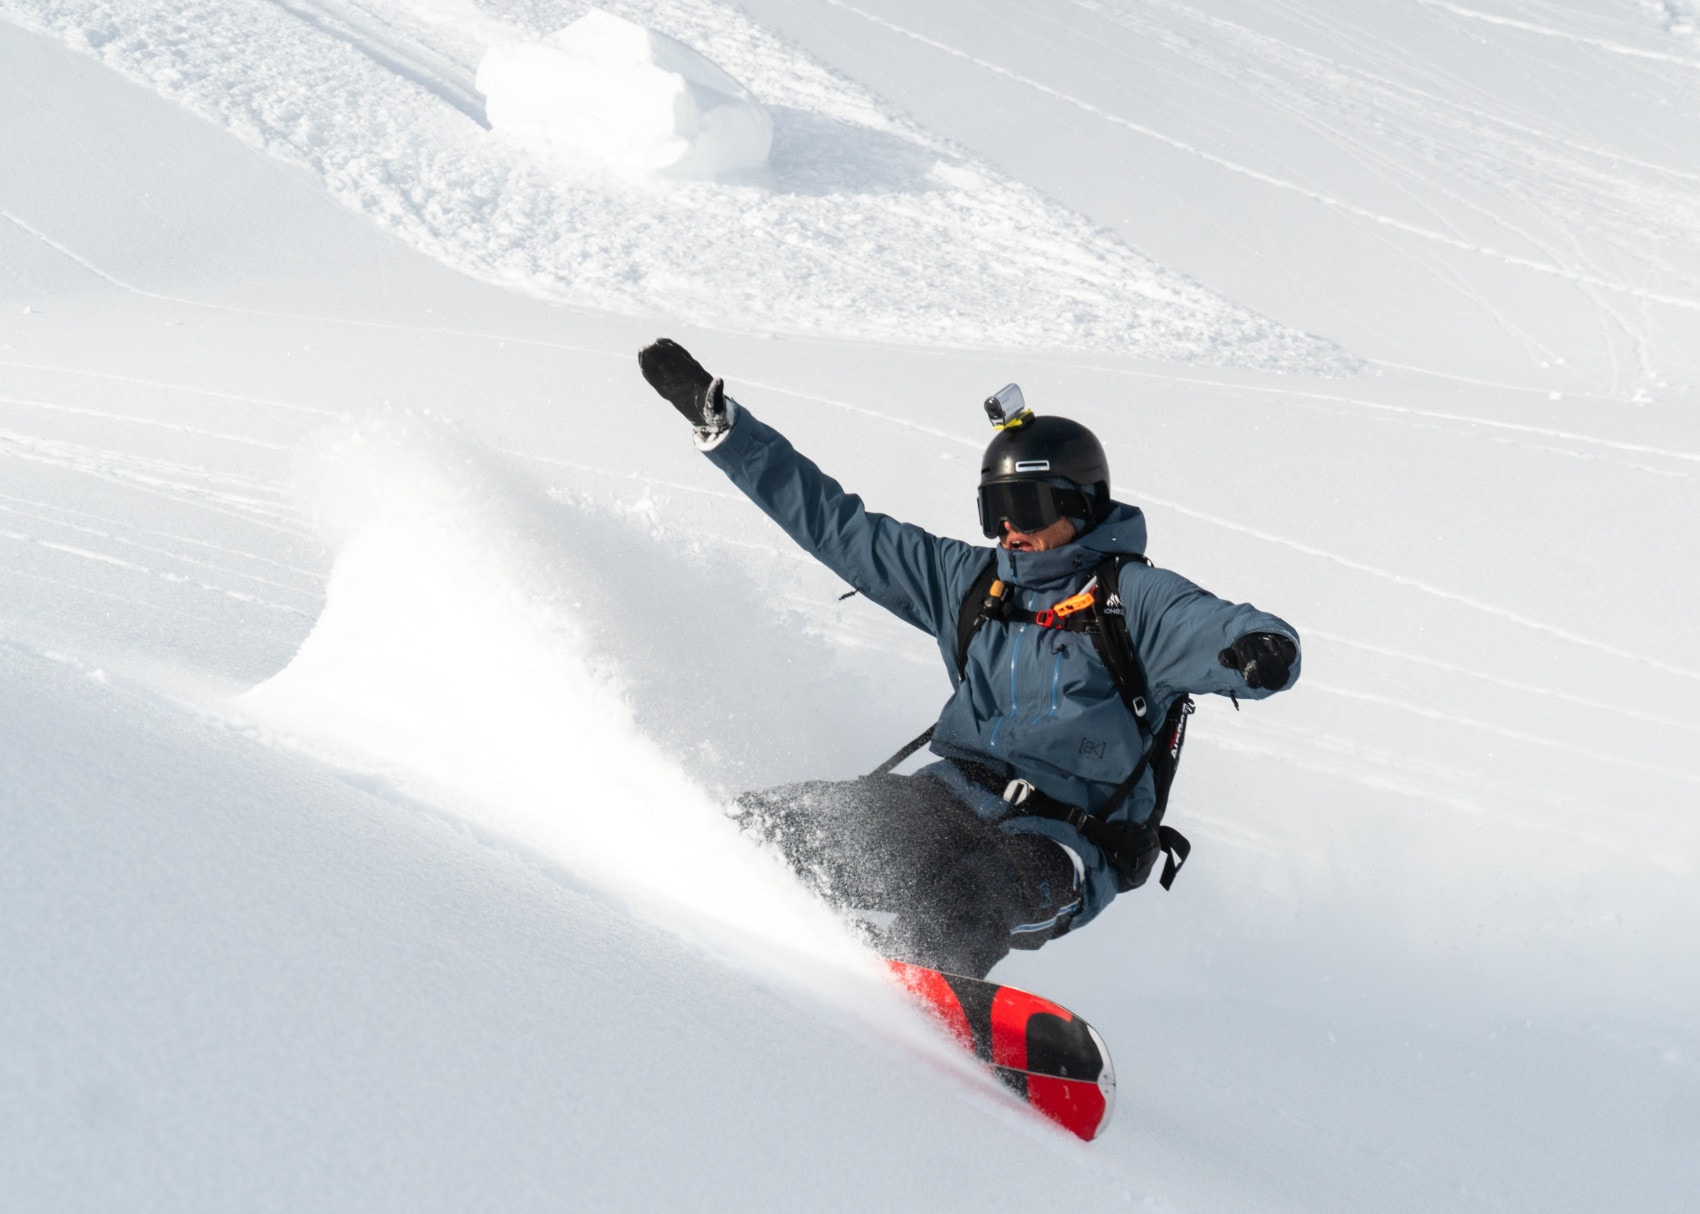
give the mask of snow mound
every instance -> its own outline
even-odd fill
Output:
[[[760,168],[766,162],[773,138],[773,119],[747,88],[683,42],[595,8],[578,20],[540,42],[519,42],[493,46],[481,61],[476,79],[492,129],[513,135],[538,154],[566,163],[589,160],[623,171],[708,179]]]

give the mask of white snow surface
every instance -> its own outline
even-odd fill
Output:
[[[1040,0],[655,0],[602,7],[692,48],[742,82],[775,119],[766,175],[696,182],[547,164],[484,122],[473,69],[489,49],[569,27],[586,6],[497,0],[0,0],[0,1209],[1010,1209],[1691,1211],[1700,1200],[1700,660],[1693,643],[1700,462],[1700,44],[1693,5],[1622,0],[1295,0],[1284,5]],[[1036,409],[1080,417],[1106,440],[1121,497],[1147,509],[1155,561],[1291,619],[1307,643],[1303,683],[1267,704],[1202,706],[1169,817],[1196,845],[1176,888],[1128,895],[1086,930],[994,973],[1078,1009],[1105,1033],[1120,1072],[1116,1121],[1087,1146],[1030,1117],[900,1000],[867,954],[720,813],[737,789],[865,771],[926,723],[948,690],[935,648],[809,562],[693,450],[688,428],[636,375],[636,348],[663,332],[691,347],[737,396],[879,509],[969,539],[985,392],[1016,379]]]
[[[1234,306],[1179,275],[1164,271],[1108,232],[906,122],[860,89],[713,0],[607,6],[651,28],[675,34],[747,85],[776,118],[769,182],[738,184],[599,177],[541,164],[523,146],[489,132],[474,72],[489,43],[542,38],[586,6],[506,2],[469,16],[437,3],[420,10],[331,0],[53,0],[3,0],[0,14],[60,38],[280,157],[306,164],[331,192],[416,248],[474,275],[553,301],[640,314],[661,311],[716,327],[955,344],[1122,350],[1197,361],[1325,371],[1351,365],[1336,347]]]
[[[486,99],[486,115],[492,128],[514,136],[539,155],[575,166],[590,163],[634,173],[717,179],[763,168],[772,145],[772,117],[744,86],[684,43],[594,7],[568,26],[542,40],[492,45],[478,66],[475,84]]]

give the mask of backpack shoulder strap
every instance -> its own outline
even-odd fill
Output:
[[[1142,737],[1149,739],[1155,730],[1150,718],[1149,689],[1143,668],[1132,642],[1119,592],[1120,574],[1127,563],[1134,562],[1149,565],[1149,560],[1142,554],[1114,554],[1101,561],[1095,572],[1098,588],[1094,609],[1097,626],[1091,633],[1092,639],[1124,702],[1135,719]]]
[[[958,612],[955,661],[959,679],[966,675],[967,651],[973,638],[984,623],[995,614],[1000,601],[992,592],[997,580],[997,558],[995,553],[969,586]]]
[[[1097,628],[1092,635],[1098,650],[1148,744],[1133,772],[1113,792],[1099,812],[1106,817],[1123,802],[1149,767],[1154,775],[1155,802],[1149,818],[1137,828],[1148,836],[1139,850],[1151,858],[1140,864],[1132,888],[1142,883],[1157,852],[1166,856],[1160,883],[1167,890],[1190,853],[1190,842],[1179,832],[1161,823],[1184,741],[1187,720],[1195,708],[1190,696],[1177,697],[1160,727],[1150,721],[1149,686],[1129,632],[1119,590],[1121,569],[1132,560],[1149,566],[1151,562],[1142,553],[1111,556],[1098,566]]]

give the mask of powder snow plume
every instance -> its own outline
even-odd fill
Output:
[[[240,705],[276,734],[335,764],[376,777],[409,797],[447,808],[476,826],[627,899],[641,914],[714,949],[814,963],[867,969],[870,957],[768,856],[740,837],[723,810],[633,719],[616,661],[599,652],[574,615],[600,608],[596,571],[576,559],[569,536],[589,524],[530,489],[488,455],[443,434],[422,435],[407,423],[381,423],[327,442],[309,477],[309,494],[340,549],[329,579],[324,611],[289,666],[241,697]]]

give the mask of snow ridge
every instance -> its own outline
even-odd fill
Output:
[[[1253,314],[1160,267],[1101,229],[928,136],[734,12],[710,1],[609,4],[611,10],[692,43],[750,87],[776,117],[769,173],[738,183],[624,181],[542,165],[486,128],[471,99],[473,65],[492,40],[548,34],[584,7],[494,4],[485,12],[301,0],[282,6],[251,0],[156,0],[140,5],[98,0],[0,0],[0,14],[61,39],[273,153],[308,165],[337,198],[425,252],[465,272],[562,303],[634,313],[661,312],[706,325],[959,345],[1091,350],[1283,370],[1342,373],[1357,365],[1333,346]]]

